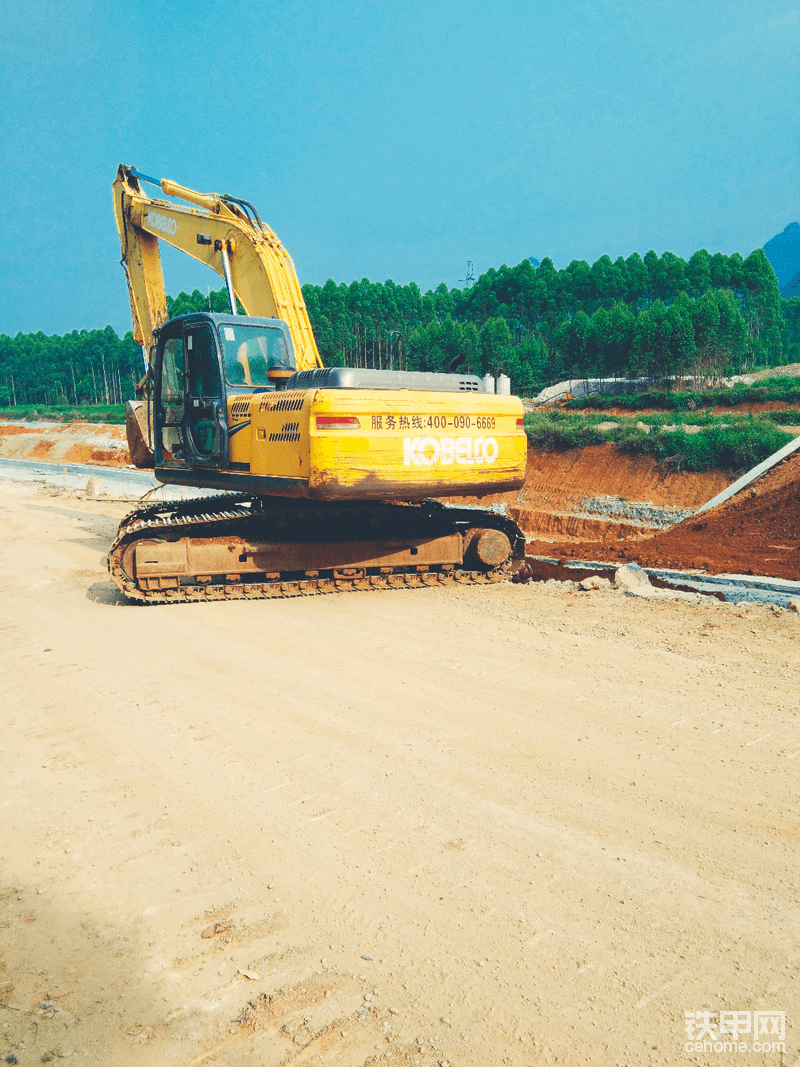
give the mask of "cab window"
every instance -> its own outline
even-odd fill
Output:
[[[268,388],[272,387],[266,372],[271,368],[294,369],[283,331],[276,327],[224,324],[220,331],[224,353],[225,376],[229,385]]]
[[[159,416],[161,424],[161,445],[160,462],[182,461],[184,456],[184,385],[185,379],[183,338],[179,336],[166,338],[163,345],[161,371]]]
[[[182,338],[168,338],[164,343],[162,368],[161,397],[162,401],[166,403],[182,402],[184,394],[184,363]]]
[[[188,395],[211,398],[219,398],[221,394],[219,367],[212,332],[207,326],[187,331],[186,342],[189,382]]]

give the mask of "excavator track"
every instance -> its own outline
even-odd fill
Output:
[[[453,507],[432,499],[417,503],[376,502],[353,504],[334,504],[229,493],[177,502],[147,504],[134,510],[122,522],[108,557],[109,575],[126,598],[148,604],[301,596],[345,591],[495,583],[510,577],[524,561],[525,538],[515,522],[498,513],[477,508]]]

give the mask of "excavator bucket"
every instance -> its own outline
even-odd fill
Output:
[[[155,457],[150,442],[152,438],[152,428],[148,426],[148,405],[146,401],[126,401],[125,408],[125,414],[126,434],[131,462],[138,468],[153,469],[155,465]]]

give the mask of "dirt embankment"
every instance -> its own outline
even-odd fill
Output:
[[[642,565],[680,569],[697,568],[712,573],[739,573],[756,574],[800,581],[800,457],[796,453],[727,502],[701,515],[687,519],[669,529],[633,543],[604,543],[590,540],[554,546],[551,541],[538,540],[528,546],[531,554],[623,561],[634,560]]]
[[[777,377],[800,376],[800,363],[795,362],[784,366],[769,368],[759,371],[753,373],[750,377],[757,381],[763,381],[769,378]]]
[[[646,501],[659,506],[682,508],[698,507],[730,483],[729,475],[725,472],[713,471],[701,474],[667,471],[648,456],[630,456],[621,452],[611,443],[568,452],[541,453],[529,448],[526,481],[514,504],[523,525],[535,528],[537,513],[578,512],[585,497],[609,496],[622,497],[632,501]]]
[[[47,462],[93,464],[106,466],[123,467],[130,463],[124,426],[82,423],[32,425],[0,422],[0,457],[5,458],[43,460]]]
[[[528,536],[566,543],[588,540],[606,542],[641,537],[653,532],[653,527],[629,520],[622,500],[653,505],[654,513],[662,509],[662,522],[683,518],[680,511],[697,508],[728,486],[733,479],[727,472],[713,471],[702,473],[672,472],[657,464],[652,457],[626,455],[611,443],[561,452],[539,452],[529,447],[525,486],[519,491],[478,498],[472,497],[459,498],[467,504],[504,503],[510,516],[519,523]],[[620,506],[616,516],[612,505],[601,515],[592,515],[598,497],[616,500]]]

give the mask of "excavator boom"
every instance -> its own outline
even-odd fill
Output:
[[[274,232],[260,220],[255,209],[245,201],[217,194],[201,194],[166,179],[148,178],[134,168],[120,165],[113,186],[114,207],[132,311],[134,340],[149,352],[157,332],[169,320],[158,241],[163,241],[211,268],[227,283],[233,315],[239,300],[247,315],[280,319],[288,324],[293,340],[297,370],[306,370],[322,366],[293,262]],[[186,206],[145,194],[141,183],[155,184],[165,194],[192,206]]]

